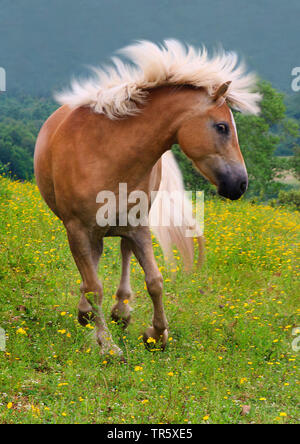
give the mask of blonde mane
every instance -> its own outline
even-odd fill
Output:
[[[131,65],[124,63],[120,58],[112,57],[113,64],[102,69],[93,69],[95,76],[89,80],[81,81],[74,80],[71,85],[71,90],[58,93],[54,96],[60,104],[66,104],[73,108],[84,106],[90,106],[95,113],[105,114],[108,118],[113,119],[134,115],[139,112],[139,106],[145,103],[150,89],[161,86],[190,85],[194,87],[204,88],[211,97],[218,87],[228,81],[232,82],[226,94],[227,103],[235,109],[246,113],[257,114],[259,110],[258,103],[262,97],[255,90],[257,80],[255,74],[247,73],[244,63],[238,63],[238,57],[236,53],[222,51],[210,58],[205,48],[197,50],[191,46],[186,46],[175,40],[166,40],[163,45],[159,46],[151,42],[145,41],[140,41],[119,51],[131,61]]]

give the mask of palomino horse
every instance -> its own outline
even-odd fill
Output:
[[[88,312],[94,313],[97,340],[103,353],[122,355],[121,350],[114,344],[106,324],[102,310],[103,288],[97,274],[97,268],[103,246],[103,237],[120,235],[123,270],[116,303],[112,310],[113,320],[122,319],[126,324],[130,317],[130,307],[125,301],[130,298],[130,258],[133,251],[144,271],[147,288],[153,302],[154,312],[152,325],[144,333],[145,344],[152,338],[164,348],[167,342],[168,325],[162,302],[163,280],[154,257],[149,226],[115,225],[98,226],[96,216],[99,206],[95,199],[101,190],[109,190],[119,199],[119,183],[127,183],[128,194],[138,189],[150,195],[151,190],[172,189],[173,184],[182,182],[169,149],[177,142],[183,151],[204,177],[217,187],[219,194],[233,200],[239,198],[247,189],[247,173],[239,145],[234,120],[229,105],[243,112],[258,113],[260,96],[254,92],[255,76],[245,73],[244,68],[238,65],[235,53],[223,53],[209,59],[205,50],[197,51],[191,47],[185,47],[175,40],[168,40],[161,47],[149,42],[139,42],[123,51],[137,67],[128,66],[114,57],[114,66],[101,70],[96,70],[96,77],[82,83],[74,82],[71,90],[57,95],[58,101],[63,105],[44,123],[37,140],[35,154],[35,174],[40,191],[47,204],[65,225],[71,250],[82,279],[79,307],[79,320],[84,326]],[[166,242],[166,231],[161,231],[164,243],[169,245],[175,241],[187,256],[191,256],[192,238],[184,238],[183,229],[174,236],[170,232]],[[122,216],[117,212],[117,220]]]

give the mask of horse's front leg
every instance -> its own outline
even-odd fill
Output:
[[[131,309],[129,303],[131,298],[132,292],[130,284],[130,263],[132,252],[131,245],[129,240],[124,237],[121,241],[122,269],[121,279],[116,295],[117,302],[112,309],[111,315],[113,320],[122,324],[125,329],[128,325],[131,317]]]
[[[81,296],[78,307],[78,321],[82,326],[86,326],[90,321],[95,321],[95,316],[93,312],[93,308],[85,295],[84,288],[84,282],[82,282],[80,288],[81,292]],[[100,258],[102,254],[103,250],[103,238],[99,241],[96,239],[92,244],[92,250],[91,252],[94,265],[97,271]]]
[[[91,308],[93,313],[96,327],[96,337],[97,341],[100,346],[102,354],[110,353],[112,355],[122,355],[121,349],[115,344],[109,331],[102,311],[103,289],[97,274],[97,266],[102,250],[101,245],[99,248],[99,242],[103,242],[99,238],[91,236],[85,228],[81,225],[79,221],[71,221],[66,225],[70,248],[77,266],[82,278],[81,291],[81,309],[87,309]]]
[[[147,347],[152,347],[153,339],[164,349],[166,345],[168,337],[168,324],[164,310],[162,298],[163,290],[163,279],[158,267],[154,256],[150,229],[147,227],[142,227],[130,234],[130,239],[132,243],[132,249],[144,271],[147,288],[153,303],[154,310],[152,326],[148,328],[144,334],[144,342]]]

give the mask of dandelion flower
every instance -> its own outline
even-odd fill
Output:
[[[154,338],[150,337],[147,339],[147,343],[154,343],[155,345],[156,341]]]
[[[22,328],[20,328],[15,332],[18,334],[23,335],[27,335],[26,331]]]

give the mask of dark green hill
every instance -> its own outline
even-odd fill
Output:
[[[0,0],[0,65],[7,70],[7,87],[11,92],[16,90],[39,94],[47,94],[66,83],[73,74],[77,75],[86,72],[86,65],[94,65],[106,60],[117,49],[136,39],[150,39],[156,41],[169,37],[174,37],[198,45],[204,43],[211,48],[221,43],[227,49],[236,50],[246,58],[248,65],[276,87],[289,92],[290,88],[292,67],[299,65],[299,30],[300,4],[299,0],[290,0],[286,2],[279,0],[215,0],[209,2],[202,0],[28,0]]]

